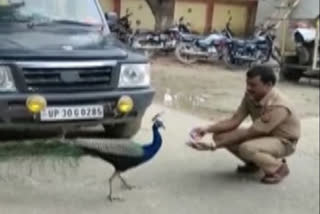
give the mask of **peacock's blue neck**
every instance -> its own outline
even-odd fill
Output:
[[[162,143],[162,138],[159,131],[158,127],[153,127],[153,140],[151,144],[143,146],[144,153],[144,157],[145,161],[149,160],[150,159],[158,152],[161,147]]]

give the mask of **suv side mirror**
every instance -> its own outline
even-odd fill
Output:
[[[104,13],[105,19],[108,20],[109,19],[108,14],[109,13]]]
[[[104,14],[107,21],[117,21],[118,20],[118,16],[117,13],[113,12],[107,12]]]

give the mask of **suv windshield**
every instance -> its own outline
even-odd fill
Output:
[[[81,23],[89,25],[104,25],[96,3],[94,0],[27,0],[0,0],[0,22],[35,22],[66,21],[71,21],[68,23]]]

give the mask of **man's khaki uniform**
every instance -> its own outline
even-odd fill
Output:
[[[255,138],[229,148],[233,153],[246,162],[253,162],[263,169],[267,170],[271,170],[279,166],[279,159],[290,155],[295,151],[296,145],[300,137],[300,122],[294,110],[286,99],[278,90],[273,88],[258,104],[247,95],[245,95],[236,113],[236,114],[242,118],[246,118],[249,114],[253,120],[252,128],[260,132],[265,133],[263,137]]]

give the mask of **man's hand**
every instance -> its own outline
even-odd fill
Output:
[[[198,127],[194,128],[190,133],[190,137],[194,140],[197,141],[201,139],[205,136],[207,132],[206,127]]]
[[[214,143],[209,144],[202,142],[191,142],[186,144],[190,146],[190,147],[199,151],[214,151],[218,148],[212,144]]]

